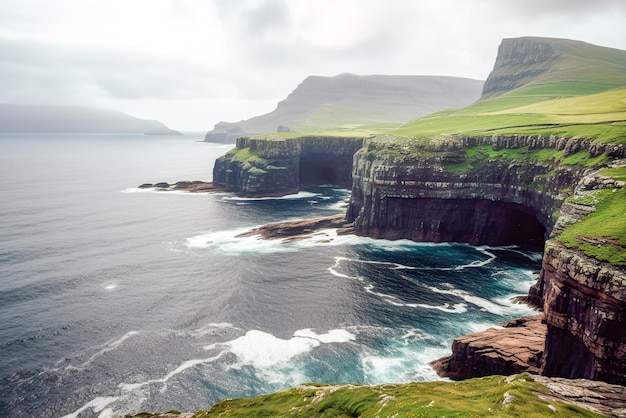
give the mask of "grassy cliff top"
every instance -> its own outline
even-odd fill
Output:
[[[531,95],[525,90],[513,92],[506,95],[481,101],[471,106],[462,109],[440,112],[414,120],[394,132],[396,135],[415,137],[433,137],[458,134],[480,136],[490,136],[496,134],[554,135],[558,137],[583,137],[596,141],[626,144],[626,88],[620,88],[599,93],[574,96],[562,92],[567,91],[572,92],[576,83],[564,82],[547,85],[535,85],[527,87],[535,93]]]
[[[280,392],[255,398],[237,399],[227,399],[206,410],[196,412],[192,418],[231,417],[427,417],[473,417],[486,416],[501,417],[505,416],[536,417],[597,417],[601,416],[576,406],[554,400],[549,401],[541,399],[540,394],[550,392],[546,387],[535,382],[528,374],[510,377],[494,376],[457,382],[429,382],[402,384],[390,384],[378,386],[363,386],[345,385],[337,386],[308,384]]]

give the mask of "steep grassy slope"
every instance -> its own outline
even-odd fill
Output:
[[[441,110],[466,106],[479,98],[483,81],[462,78],[431,76],[402,76],[380,75],[363,76],[350,74],[344,74],[333,77],[312,76],[304,80],[285,100],[281,101],[273,112],[236,123],[219,122],[213,131],[207,133],[206,141],[234,141],[237,136],[277,132],[279,126],[301,133],[318,133],[327,131],[332,127],[336,131],[344,132],[348,131],[368,132],[379,131],[397,127],[415,117]]]

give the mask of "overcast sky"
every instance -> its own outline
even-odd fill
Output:
[[[224,0],[1,0],[0,5],[0,103],[66,104],[118,109],[142,118],[158,119],[172,128],[182,130],[210,130],[219,120],[236,121],[269,112],[308,75],[331,76],[346,72],[361,74],[443,75],[485,79],[492,68],[501,39],[528,35],[567,38],[626,50],[626,0]]]

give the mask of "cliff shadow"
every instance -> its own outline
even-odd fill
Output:
[[[475,245],[536,245],[544,242],[547,232],[545,225],[540,221],[541,215],[531,208],[514,203],[479,199],[394,198],[385,199],[384,208],[375,228],[371,233],[376,237],[393,239],[406,238],[418,241],[445,242],[465,242]]]
[[[300,184],[306,186],[311,185],[332,184],[336,184],[338,180],[338,176],[335,169],[323,161],[318,161],[308,158],[304,158],[300,160],[299,169],[299,174]]]

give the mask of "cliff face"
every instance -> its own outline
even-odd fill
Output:
[[[626,272],[605,263],[600,263],[575,251],[569,250],[555,240],[549,240],[546,244],[539,283],[540,293],[544,308],[547,330],[542,373],[546,375],[573,378],[586,378],[622,384],[626,384]]]
[[[450,241],[497,245],[545,240],[554,225],[554,215],[585,170],[578,166],[562,166],[551,160],[537,161],[525,157],[530,143],[537,149],[559,144],[563,146],[569,141],[537,137],[511,136],[491,137],[457,137],[441,142],[426,144],[416,152],[409,152],[401,148],[380,150],[380,143],[368,143],[355,156],[353,172],[353,188],[347,218],[355,223],[355,232],[365,235],[391,239],[406,238],[421,241]],[[488,153],[494,150],[522,150],[517,158],[491,158]]]
[[[554,62],[559,59],[560,54],[551,43],[539,38],[519,38],[515,39],[504,39],[499,47],[493,70],[484,85],[481,98],[485,98],[503,93],[524,85],[539,75],[547,71]]]
[[[621,384],[626,384],[626,275],[625,269],[595,260],[576,250],[569,250],[555,239],[566,225],[586,217],[594,210],[593,206],[565,202],[568,196],[576,196],[586,188],[623,187],[619,182],[595,178],[587,173],[592,170],[580,165],[565,165],[539,156],[549,150],[562,151],[566,156],[587,152],[591,158],[604,154],[610,159],[624,158],[624,145],[597,144],[581,139],[511,135],[488,137],[462,137],[424,144],[417,148],[369,141],[354,157],[352,196],[346,218],[354,223],[355,233],[374,237],[391,239],[406,238],[421,241],[452,241],[498,245],[549,239],[546,243],[540,279],[529,295],[532,302],[544,308],[547,330],[541,372],[549,376],[596,379]],[[463,364],[463,377],[502,373],[507,355],[495,362],[493,352],[486,349],[476,350],[459,338],[453,347],[453,362],[447,362],[447,376],[460,376],[458,364]]]
[[[556,239],[567,225],[582,220],[595,210],[594,203],[575,203],[576,199],[567,201],[561,208],[560,216],[550,239],[546,242],[540,277],[537,284],[531,289],[530,297],[544,308],[547,330],[542,373],[546,375],[573,378],[581,377],[621,384],[626,384],[626,269],[600,262],[579,251],[568,249]],[[577,186],[575,196],[584,196],[590,189],[621,188],[623,184],[599,177],[592,173],[581,180]]]
[[[363,140],[359,138],[338,138],[307,136],[295,138],[255,138],[241,137],[237,139],[236,149],[217,159],[213,171],[213,181],[216,186],[246,197],[267,196],[278,196],[297,193],[303,185],[313,185],[330,184],[342,187],[350,187],[353,154],[362,146]]]

